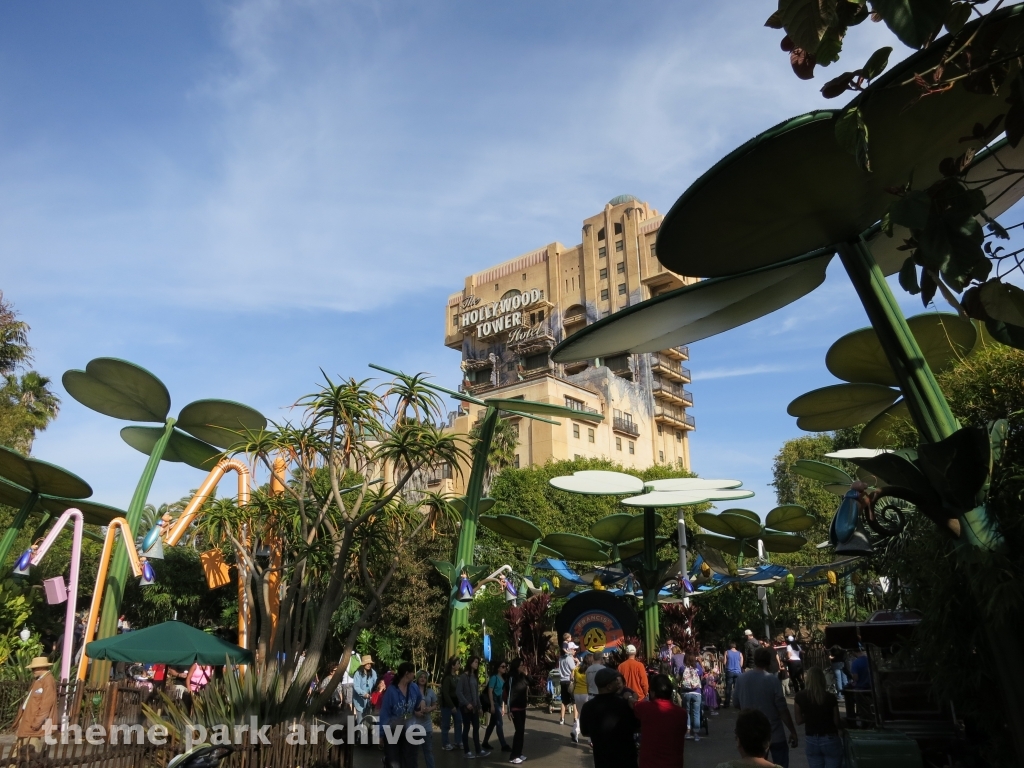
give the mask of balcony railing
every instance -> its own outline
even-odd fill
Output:
[[[684,409],[671,406],[655,405],[655,419],[659,421],[666,421],[675,425],[684,426],[695,430],[695,421],[694,417],[686,413]]]
[[[653,380],[653,390],[655,397],[660,397],[671,400],[677,404],[681,404],[686,407],[693,407],[693,394],[680,385],[657,378]]]
[[[639,436],[640,432],[637,424],[630,419],[626,419],[619,417],[613,417],[613,430],[625,433],[634,436],[634,437]]]
[[[689,360],[689,353],[688,346],[680,346],[678,347],[673,347],[667,348],[662,352],[669,358],[676,360]]]
[[[691,377],[690,370],[680,365],[679,362],[670,358],[666,355],[658,353],[653,353],[649,356],[653,372],[657,374],[668,376],[669,378],[690,381]]]
[[[572,398],[566,397],[565,406],[579,413],[581,419],[599,421],[601,417],[601,411],[598,410]],[[596,416],[597,418],[588,419],[588,416],[592,417]]]

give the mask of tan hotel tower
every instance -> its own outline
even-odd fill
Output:
[[[644,468],[655,463],[690,468],[688,434],[696,425],[688,410],[693,404],[691,393],[683,387],[691,381],[686,346],[647,354],[628,354],[565,365],[551,362],[549,351],[564,338],[607,315],[683,285],[690,280],[666,270],[655,256],[655,239],[663,217],[634,196],[624,195],[612,199],[601,212],[583,221],[581,244],[569,247],[556,242],[467,277],[463,289],[449,297],[446,313],[445,346],[461,351],[462,390],[477,396],[526,399],[569,406],[579,413],[575,419],[558,419],[560,426],[512,416],[519,429],[517,466],[540,465],[551,459],[605,457],[628,467]],[[451,425],[456,431],[468,432],[483,413],[482,407],[464,404]]]

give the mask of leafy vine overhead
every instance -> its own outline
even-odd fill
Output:
[[[954,89],[1001,100],[1003,109],[991,119],[976,124],[970,134],[959,139],[965,151],[940,161],[940,178],[926,187],[914,188],[912,176],[901,186],[886,187],[893,199],[881,222],[881,232],[904,240],[898,249],[908,254],[898,275],[901,286],[928,305],[938,293],[962,315],[984,321],[990,334],[1003,343],[1024,349],[1024,290],[1003,280],[1014,271],[1023,271],[1024,249],[998,243],[1024,224],[1000,225],[992,211],[993,189],[1005,195],[1022,181],[1023,169],[999,149],[1016,149],[1024,137],[1024,73],[1021,69],[1024,38],[1014,20],[1024,9],[988,0],[779,0],[779,9],[767,20],[766,26],[786,31],[781,46],[789,55],[794,72],[802,79],[812,79],[817,66],[826,67],[839,60],[847,32],[867,19],[884,23],[905,46],[923,51],[910,61],[911,67],[868,91],[866,87],[886,70],[893,47],[878,48],[859,69],[843,72],[823,85],[820,93],[829,100],[849,91],[864,92],[845,109],[835,125],[837,141],[865,172],[871,172],[871,126],[864,107],[889,86],[917,85],[917,89],[902,109],[910,109],[922,99],[941,98]],[[979,163],[987,160],[985,173],[977,173]]]

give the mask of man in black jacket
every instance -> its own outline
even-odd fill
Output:
[[[599,693],[584,705],[580,714],[580,726],[582,735],[589,737],[592,741],[595,768],[637,768],[638,760],[634,735],[639,728],[639,723],[634,714],[632,707],[620,694],[625,685],[622,676],[615,669],[603,669],[594,677]]]

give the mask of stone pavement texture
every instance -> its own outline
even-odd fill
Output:
[[[532,709],[528,712],[523,752],[527,757],[526,768],[594,768],[590,748],[584,743],[577,745],[570,740],[570,726],[559,726],[557,714],[549,715],[545,709]],[[721,762],[738,758],[733,731],[736,710],[724,711],[710,720],[710,736],[701,738],[700,742],[687,741],[684,760],[685,768],[714,768]],[[433,737],[435,768],[483,768],[483,766],[508,765],[508,754],[496,749],[489,757],[467,760],[463,757],[461,749],[448,752],[441,750],[439,733],[435,730]],[[356,746],[355,768],[381,768],[383,752],[374,747]],[[802,744],[795,750],[791,750],[790,768],[808,768]],[[511,724],[506,720],[506,735],[510,741],[512,733]],[[491,735],[491,747],[499,746],[495,735]],[[417,765],[424,766],[421,755]],[[799,727],[799,734],[803,738],[803,728]]]

